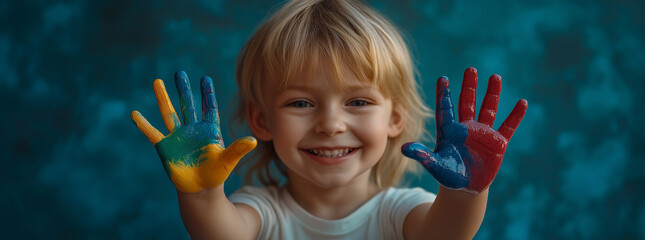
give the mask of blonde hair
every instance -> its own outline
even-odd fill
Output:
[[[313,73],[316,68],[322,65],[331,72],[336,86],[343,86],[343,69],[348,68],[358,79],[371,82],[387,97],[392,100],[394,108],[398,108],[407,120],[402,133],[397,137],[388,139],[385,153],[372,170],[372,178],[380,188],[397,185],[406,172],[415,170],[417,165],[413,160],[405,159],[399,150],[402,144],[409,141],[417,141],[426,135],[425,120],[433,116],[432,112],[423,102],[418,91],[419,87],[415,79],[415,71],[405,42],[393,25],[375,11],[359,2],[348,0],[295,0],[287,3],[257,30],[241,51],[238,60],[236,78],[242,99],[238,108],[237,119],[244,122],[247,104],[251,104],[266,112],[267,107],[264,102],[266,91],[270,86],[285,87],[289,81],[297,81],[295,77]],[[258,149],[254,153],[257,160],[250,168],[246,177],[247,182],[252,181],[254,173],[263,185],[279,185],[282,174],[286,178],[286,169],[277,157],[271,141],[266,142],[260,141]],[[272,162],[276,168],[272,170]]]

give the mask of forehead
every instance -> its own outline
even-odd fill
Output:
[[[340,72],[337,72],[332,69],[323,67],[318,67],[309,71],[298,74],[293,78],[288,80],[283,83],[281,88],[276,92],[281,92],[293,89],[323,91],[330,91],[342,93],[359,90],[368,89],[373,91],[378,90],[378,87],[371,81],[357,77],[346,67],[342,67]]]

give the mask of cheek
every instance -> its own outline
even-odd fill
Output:
[[[283,147],[287,147],[291,148],[292,146],[297,145],[297,143],[306,133],[307,127],[308,129],[307,122],[309,121],[304,121],[301,119],[296,119],[292,117],[278,115],[274,119],[273,117],[271,132],[276,149]]]
[[[358,137],[362,140],[364,144],[374,147],[383,147],[387,144],[388,132],[388,125],[389,117],[383,114],[379,114],[379,115],[363,118],[356,122],[355,127]]]

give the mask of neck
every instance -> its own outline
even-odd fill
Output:
[[[330,220],[343,218],[347,216],[357,209],[380,191],[376,184],[370,180],[370,170],[358,176],[349,183],[342,186],[334,187],[320,187],[304,179],[300,179],[296,174],[289,174],[289,182],[287,189],[296,202],[304,209],[311,214],[317,217]]]

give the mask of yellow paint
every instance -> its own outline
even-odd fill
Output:
[[[131,118],[135,123],[136,125],[140,130],[149,140],[153,145],[157,143],[163,139],[163,134],[161,133],[155,128],[137,111],[133,111],[131,114]]]
[[[170,100],[165,87],[164,82],[160,79],[156,79],[153,84],[154,93],[155,93],[162,117],[167,128],[171,132],[177,127],[181,125],[178,119],[179,119],[177,114]]]
[[[228,161],[233,161],[233,160],[237,163],[240,159],[250,151],[255,148],[257,144],[257,140],[252,137],[244,137],[246,138],[241,138],[232,143],[230,146],[223,151],[222,156],[224,159],[228,159]]]
[[[204,188],[200,178],[198,174],[198,166],[186,165],[182,162],[178,164],[169,163],[169,168],[171,172],[170,178],[171,180],[179,191],[189,193],[195,193],[200,191]]]
[[[250,151],[257,145],[256,139],[251,137],[237,140],[227,148],[223,149],[219,144],[210,144],[200,149],[204,152],[199,158],[201,163],[197,166],[187,165],[180,161],[178,164],[170,163],[169,167],[171,174],[170,178],[180,192],[195,193],[200,191],[205,188],[214,188],[220,186],[226,180],[241,158]]]
[[[222,184],[228,177],[230,173],[238,162],[236,161],[232,164],[227,163],[226,159],[222,159],[221,154],[224,149],[220,146],[216,144],[210,144],[203,148],[204,152],[200,157],[201,163],[199,170],[204,182],[205,187],[216,187]]]

